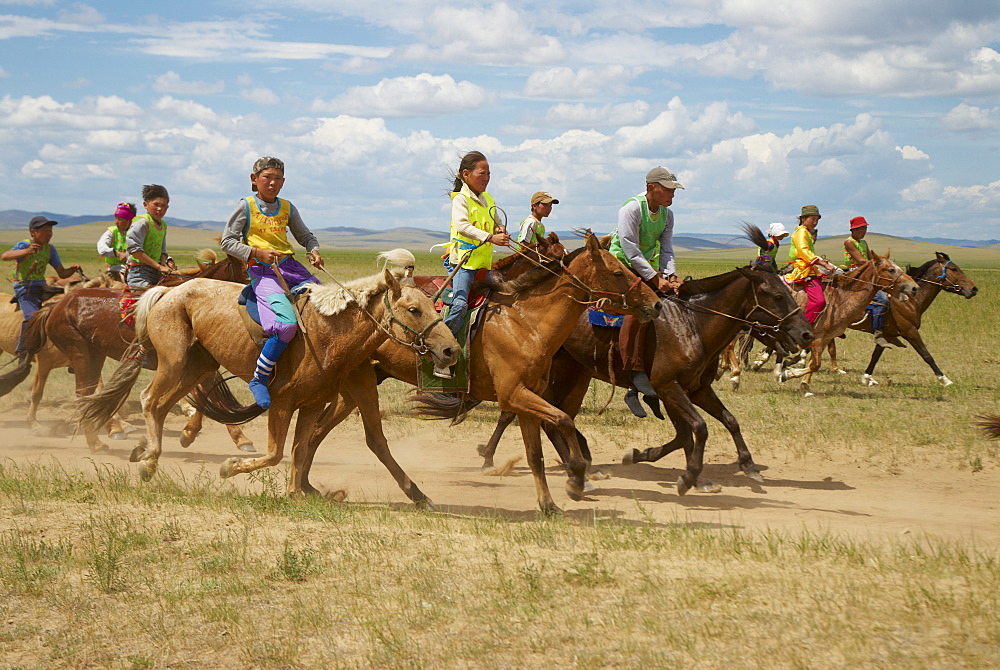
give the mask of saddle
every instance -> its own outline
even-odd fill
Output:
[[[238,311],[249,334],[256,346],[262,348],[267,338],[262,327],[259,312],[259,306],[252,285],[248,284],[243,289],[239,295],[238,300]]]
[[[429,285],[420,286],[428,297],[433,297],[442,287],[447,279],[447,277],[432,277]],[[483,305],[487,298],[488,292],[484,291],[476,291],[474,289],[469,298],[468,307],[470,311]],[[446,305],[450,306],[452,303],[453,288],[449,287],[442,292],[440,297],[435,304],[436,311],[440,313]],[[476,271],[474,280],[478,281],[486,279],[491,270],[483,268]]]

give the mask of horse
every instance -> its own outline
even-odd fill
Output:
[[[31,317],[25,334],[27,357],[18,368],[0,378],[0,396],[4,395],[26,377],[33,356],[50,341],[68,358],[70,367],[74,369],[77,396],[93,394],[99,383],[105,358],[121,359],[135,337],[134,329],[122,320],[120,305],[122,290],[107,288],[76,289],[56,302],[48,304]],[[203,267],[190,276],[210,278],[227,282],[246,282],[244,264],[238,259],[228,256],[223,260]],[[191,444],[200,430],[202,422],[201,414],[194,414],[182,431],[181,444],[184,448]],[[109,448],[98,436],[97,424],[87,426],[85,437],[91,451],[103,451]],[[252,450],[252,443],[238,426],[227,427],[234,442],[241,450]],[[169,274],[164,279],[164,285],[178,285],[187,280]],[[149,366],[155,366],[155,357],[150,357]]]
[[[686,470],[677,480],[676,489],[682,495],[695,486],[703,490],[714,490],[712,483],[699,480],[708,428],[694,407],[699,406],[725,425],[736,444],[741,471],[757,481],[763,481],[743,438],[738,422],[711,388],[721,351],[744,326],[778,335],[789,346],[807,346],[812,338],[808,325],[785,284],[768,266],[741,267],[723,274],[682,284],[676,296],[668,297],[648,339],[646,356],[649,377],[673,424],[677,436],[662,447],[628,452],[623,459],[624,464],[655,461],[682,447],[688,456]],[[574,332],[554,359],[547,398],[573,417],[578,413],[593,377],[624,388],[631,386],[631,374],[622,369],[620,358],[615,355],[618,330],[592,326],[585,316],[576,321]],[[489,468],[503,428],[514,417],[504,414],[488,444],[480,452]],[[746,234],[760,247],[764,234],[751,225]],[[548,432],[558,451],[563,452],[557,436]]]
[[[584,475],[588,465],[580,450],[572,418],[544,399],[552,357],[570,334],[577,319],[591,302],[601,302],[610,310],[633,313],[642,319],[650,319],[661,309],[658,296],[608,251],[601,249],[596,237],[586,230],[585,245],[559,260],[550,260],[509,282],[485,282],[493,292],[480,327],[474,336],[469,356],[471,393],[456,396],[417,396],[425,406],[424,416],[458,419],[481,401],[498,401],[501,410],[512,412],[518,417],[528,463],[535,483],[538,506],[545,515],[560,511],[551,496],[545,476],[541,449],[540,426],[544,421],[565,437],[569,478],[565,487],[570,498],[580,500],[585,492]],[[417,382],[413,352],[388,341],[375,352],[374,376],[396,378],[416,386]],[[323,438],[351,412],[357,401],[350,393],[342,393],[337,402],[326,409],[303,457],[303,489],[315,492],[307,477],[315,452]]]
[[[270,386],[272,402],[268,417],[268,454],[260,458],[228,458],[219,469],[223,479],[280,463],[292,413],[299,411],[294,433],[289,494],[299,491],[298,454],[302,452],[325,405],[335,399],[344,383],[349,387],[361,411],[369,447],[386,466],[406,495],[418,505],[431,507],[430,500],[394,461],[382,431],[374,375],[351,375],[356,366],[370,371],[369,357],[387,338],[412,353],[431,356],[438,365],[453,365],[459,353],[458,342],[436,314],[431,300],[406,277],[407,269],[388,270],[341,286],[307,284],[305,305],[301,307],[300,335],[293,339],[277,365]],[[246,381],[253,375],[258,350],[243,324],[237,303],[240,287],[233,284],[196,279],[169,291],[155,286],[138,301],[135,332],[143,348],[156,353],[159,362],[152,380],[141,395],[147,430],[147,443],[132,452],[142,478],[147,481],[156,471],[162,448],[163,422],[170,407],[222,367]],[[80,420],[100,423],[127,396],[138,375],[137,364],[126,359],[106,385],[105,392],[81,400]],[[259,406],[235,407],[219,404],[208,394],[194,396],[195,404],[211,418],[230,422],[248,420],[265,412]],[[407,250],[396,250],[387,254],[398,264],[404,256],[412,267],[414,257]]]
[[[977,296],[978,290],[973,281],[944,253],[936,252],[935,257],[917,268],[908,265],[905,273],[918,282],[919,288],[913,300],[901,301],[891,293],[882,334],[890,341],[902,345],[897,338],[901,337],[910,343],[932,370],[936,378],[944,387],[954,383],[940,370],[921,337],[919,331],[923,314],[941,291],[957,294],[969,299]],[[861,383],[866,386],[879,385],[873,376],[876,365],[885,351],[884,347],[875,346],[869,364],[862,376]],[[869,317],[867,312],[860,322],[851,324],[850,328],[864,332],[870,332]],[[835,340],[831,340],[828,349],[832,369],[837,369]]]
[[[826,305],[812,326],[814,338],[810,345],[811,353],[806,367],[789,369],[779,362],[780,369],[776,369],[776,377],[783,382],[790,378],[801,378],[800,389],[804,397],[813,396],[809,384],[812,374],[821,367],[822,353],[830,341],[844,333],[850,325],[861,318],[878,289],[894,290],[903,298],[910,299],[916,296],[918,285],[887,254],[883,257],[872,251],[872,258],[845,274],[833,277],[829,287],[825,288]],[[805,291],[798,290],[793,293],[801,306],[807,301]]]

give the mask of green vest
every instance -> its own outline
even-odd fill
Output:
[[[538,244],[545,236],[545,231],[544,224],[540,221],[536,221],[536,224],[534,228],[532,239],[520,239],[517,241],[524,243]],[[527,217],[519,223],[519,228],[523,226],[524,222],[533,217]]]
[[[117,252],[123,252],[127,250],[127,245],[126,236],[116,225],[108,227],[108,231],[112,233],[112,239],[111,248]],[[103,257],[105,262],[108,266],[115,265],[119,265],[123,262],[119,258]]]
[[[14,268],[13,279],[16,281],[45,281],[45,270],[50,260],[50,246],[46,244],[33,254],[23,257],[17,261]],[[31,240],[24,240],[25,243],[31,244]]]
[[[166,223],[161,221],[158,226],[148,213],[134,218],[133,223],[144,218],[148,221],[148,227],[146,236],[141,249],[155,262],[159,264],[167,227]],[[141,261],[130,255],[130,262],[134,264],[141,264]]]
[[[651,218],[645,196],[640,195],[629,199],[622,206],[632,201],[638,201],[641,207],[641,218],[639,232],[639,247],[643,257],[647,259],[654,268],[658,270],[658,263],[660,248],[659,239],[666,227],[668,215],[666,207],[660,207],[660,217],[655,221]],[[631,266],[621,246],[619,235],[617,228],[613,234],[609,250],[614,255],[628,267]]]
[[[453,220],[451,226],[452,259],[459,259],[471,249],[475,249],[462,267],[471,270],[487,268],[491,268],[493,253],[492,243],[486,242],[480,245],[479,241],[459,234]],[[492,211],[495,206],[494,199],[485,191],[481,194],[487,205],[480,204],[476,198],[464,196],[459,192],[451,192],[452,199],[458,196],[466,197],[468,210],[468,221],[477,228],[493,235],[496,223]]]
[[[854,240],[855,245],[862,256],[867,260],[871,259],[868,245],[866,240],[862,239],[858,240]],[[844,258],[844,265],[847,267],[851,267],[855,265],[854,261],[845,249]]]

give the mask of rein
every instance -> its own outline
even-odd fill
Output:
[[[945,290],[957,293],[961,293],[963,289],[961,285],[946,278],[948,266],[954,264],[950,259],[942,265],[941,274],[934,279],[914,278],[918,281],[938,286]]]
[[[700,310],[704,313],[712,313],[736,321],[742,322],[752,329],[764,332],[768,330],[779,332],[786,320],[801,311],[801,307],[797,307],[782,317],[760,304],[756,289],[756,284],[751,283],[755,304],[747,313],[748,316],[759,310],[773,317],[778,322],[774,325],[764,324],[758,321],[729,314],[698,304],[693,304],[672,294],[666,296],[666,299],[670,300],[676,304],[681,305],[693,310]]]

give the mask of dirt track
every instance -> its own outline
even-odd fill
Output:
[[[892,473],[876,471],[854,462],[819,459],[758,460],[766,482],[759,484],[738,473],[728,454],[709,453],[704,475],[723,487],[721,494],[691,493],[680,498],[673,489],[683,457],[675,453],[656,464],[620,465],[620,454],[603,451],[596,436],[591,441],[596,467],[611,477],[594,482],[597,488],[586,501],[572,502],[563,491],[564,475],[551,464],[547,476],[557,504],[583,523],[593,518],[651,518],[660,523],[683,522],[722,528],[832,531],[867,539],[927,534],[940,539],[972,539],[983,546],[997,546],[1000,536],[1000,473],[994,468],[976,473],[945,467],[924,467]],[[448,428],[445,424],[398,420],[387,422],[386,431],[396,459],[442,511],[464,514],[501,514],[533,520],[536,507],[533,481],[523,459],[507,477],[482,476],[474,447],[489,437],[484,424]],[[383,467],[366,448],[359,419],[351,418],[328,438],[316,456],[312,482],[324,490],[347,489],[350,501],[407,501]],[[141,432],[133,431],[127,440],[109,441],[111,451],[90,455],[82,439],[47,435],[62,432],[56,417],[66,410],[44,409],[42,430],[29,431],[21,420],[23,407],[11,407],[1,425],[0,456],[18,461],[57,459],[65,468],[93,472],[92,461],[135,470],[127,459]],[[189,476],[203,469],[215,476],[221,461],[238,453],[219,424],[207,424],[205,433],[186,451],[177,446],[182,417],[170,416],[161,466],[163,473],[182,471]],[[511,428],[497,453],[497,464],[524,452],[517,428]],[[265,448],[265,422],[260,418],[246,428],[260,451]],[[246,477],[233,480],[239,488],[247,485]],[[546,456],[552,464],[555,456],[547,446]]]

